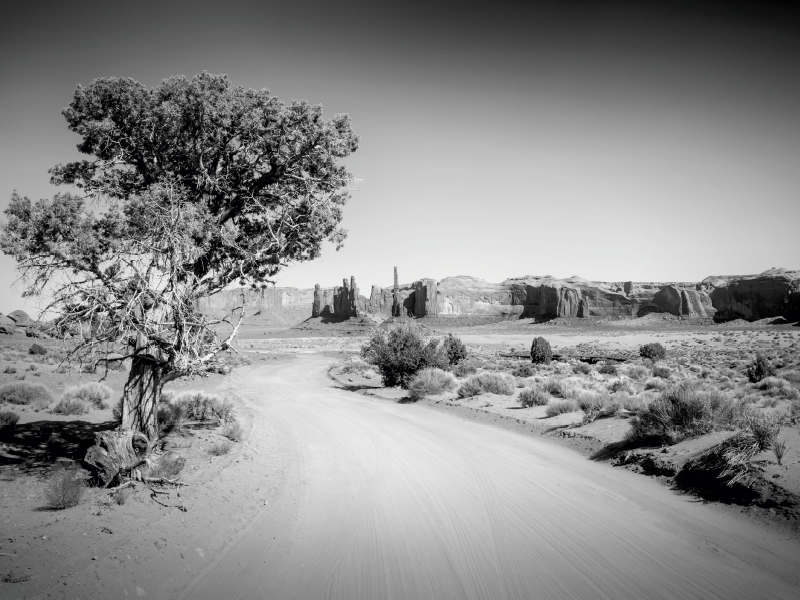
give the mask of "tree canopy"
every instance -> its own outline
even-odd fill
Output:
[[[175,376],[199,370],[231,341],[217,337],[219,321],[197,311],[197,300],[235,284],[263,287],[288,263],[316,258],[325,239],[340,245],[347,234],[340,226],[351,177],[340,161],[356,150],[359,143],[346,114],[323,120],[322,108],[298,100],[286,105],[265,91],[233,86],[225,76],[203,73],[191,79],[175,76],[150,89],[129,78],[102,78],[76,90],[71,103],[63,112],[70,129],[82,137],[78,149],[91,158],[51,168],[52,183],[75,186],[80,193],[63,193],[36,202],[14,193],[0,233],[1,250],[15,258],[27,284],[26,294],[47,296],[49,312],[57,314],[56,330],[81,334],[77,355],[91,359],[114,353],[121,358],[145,350],[163,372]]]

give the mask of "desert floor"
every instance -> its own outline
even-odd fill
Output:
[[[402,396],[358,393],[330,377],[330,370],[364,341],[351,338],[242,340],[254,361],[224,377],[181,383],[181,388],[210,390],[236,399],[238,417],[249,433],[225,456],[213,457],[204,450],[220,436],[214,428],[196,425],[168,438],[167,447],[190,455],[182,478],[188,485],[164,497],[141,485],[122,506],[103,502],[103,491],[90,489],[80,505],[59,512],[42,509],[41,494],[46,474],[40,462],[0,465],[0,574],[16,574],[0,586],[0,598],[321,598],[796,598],[800,596],[800,541],[797,532],[758,521],[725,507],[672,491],[657,480],[596,461],[537,432],[512,431],[466,415],[470,402],[448,409],[445,402],[405,402]],[[566,333],[554,336],[554,349],[597,343],[609,352],[651,341],[705,351],[717,346],[717,333],[670,332]],[[479,346],[522,351],[532,337],[487,332],[466,342]],[[737,332],[748,347],[773,339],[768,333]],[[50,415],[25,413],[20,423],[32,427]],[[110,413],[91,413],[87,427],[109,420]]]

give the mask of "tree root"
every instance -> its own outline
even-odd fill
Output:
[[[156,478],[147,477],[141,476],[140,480],[145,483],[163,485],[184,486],[188,485],[188,484],[175,480],[162,477]]]

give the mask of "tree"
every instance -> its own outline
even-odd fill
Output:
[[[244,315],[244,303],[224,319],[214,319],[198,311],[198,300],[237,283],[255,289],[267,286],[286,264],[317,258],[326,239],[340,247],[347,233],[339,226],[351,176],[339,161],[356,150],[359,143],[346,114],[323,120],[321,108],[299,100],[286,105],[265,91],[232,86],[226,76],[203,73],[189,80],[177,75],[150,89],[129,78],[103,78],[78,88],[64,113],[70,129],[83,138],[77,149],[92,158],[53,167],[51,183],[75,186],[81,194],[63,193],[35,202],[14,192],[0,234],[0,248],[15,258],[26,285],[25,295],[42,295],[48,299],[47,312],[57,315],[52,329],[60,335],[77,335],[73,358],[97,366],[130,358],[133,362],[124,393],[121,430],[148,444],[156,437],[156,406],[162,385],[171,379],[207,370],[217,354],[229,348]]]

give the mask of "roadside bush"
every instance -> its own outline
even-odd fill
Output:
[[[578,405],[575,401],[571,400],[556,399],[552,399],[547,403],[545,413],[548,418],[562,414],[572,412],[579,410]]]
[[[665,391],[649,405],[647,409],[631,419],[631,428],[628,438],[638,440],[653,440],[674,444],[686,438],[706,434],[723,426],[732,426],[741,415],[741,405],[732,398],[717,391],[702,391],[694,383],[684,382]]]
[[[47,507],[52,509],[59,510],[75,506],[79,503],[85,488],[85,483],[81,475],[76,469],[72,468],[57,466],[50,477],[44,489],[44,494]]]
[[[44,400],[49,403],[53,401],[52,395],[48,388],[41,384],[33,384],[25,382],[16,382],[3,385],[0,389],[0,403],[5,403],[21,405],[26,405],[30,404],[36,400]]]
[[[761,353],[757,353],[752,363],[748,367],[746,373],[748,378],[751,383],[756,383],[775,374],[775,369],[765,355]]]
[[[650,343],[640,346],[639,351],[639,355],[643,358],[655,361],[665,359],[667,355],[667,349],[659,343]]]
[[[28,351],[30,355],[47,355],[47,349],[38,343],[33,343],[30,347]]]
[[[598,372],[605,375],[610,375],[614,376],[618,374],[618,369],[616,364],[609,362],[605,362],[599,367]]]
[[[578,374],[587,375],[592,372],[592,367],[586,363],[580,362],[573,366],[573,373]]]
[[[530,351],[532,362],[536,364],[549,364],[552,360],[552,351],[549,343],[542,337],[535,337],[532,343],[531,350]]]
[[[490,393],[504,395],[513,395],[515,389],[515,381],[510,375],[491,372],[486,372],[471,376],[458,388],[458,396],[462,398],[471,397],[484,393]]]
[[[19,419],[19,414],[9,410],[0,410],[0,439],[9,438],[13,436],[16,425]]]
[[[443,393],[456,387],[457,383],[453,375],[439,368],[424,368],[415,375],[410,382],[408,388],[412,399],[419,400],[428,395],[434,395]]]
[[[90,404],[94,409],[103,409],[108,408],[108,401],[114,391],[108,386],[98,382],[90,382],[85,384],[67,389],[62,396],[62,399],[69,398],[81,400]]]
[[[547,404],[550,399],[550,396],[538,386],[531,387],[522,389],[518,397],[518,401],[522,407],[528,408],[534,406],[543,406]]]
[[[372,369],[372,366],[359,358],[350,358],[343,363],[338,371],[342,374],[361,374]]]
[[[533,376],[536,372],[536,369],[529,364],[526,363],[515,368],[514,370],[510,373],[516,377],[520,377],[524,378]]]
[[[56,414],[69,415],[80,415],[88,413],[90,410],[91,405],[85,401],[77,398],[67,397],[66,396],[61,398],[57,404],[52,408],[52,412]]]
[[[578,397],[576,402],[579,408],[586,413],[586,418],[583,422],[590,422],[597,419],[613,416],[620,409],[621,403],[606,394],[601,394],[590,392],[582,392]]]
[[[443,347],[448,357],[448,361],[451,367],[459,364],[468,357],[468,349],[461,339],[451,333],[446,336],[443,341]]]
[[[436,339],[431,340],[426,344],[420,328],[411,322],[394,323],[385,330],[378,329],[361,350],[362,357],[369,363],[375,365],[382,377],[384,385],[391,387],[399,385],[406,388],[416,372],[426,367],[437,367],[446,370],[449,366],[449,359],[443,344]]]
[[[234,419],[226,424],[221,432],[223,436],[234,442],[241,442],[244,436],[244,431],[242,427],[239,422]]]
[[[181,406],[187,420],[205,421],[215,419],[223,420],[221,414],[225,412],[217,395],[201,391],[185,391],[180,393],[167,392],[163,392],[161,396],[161,402]]]

